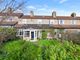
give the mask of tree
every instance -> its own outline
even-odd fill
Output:
[[[10,10],[12,10],[12,12],[16,11],[17,10],[19,9],[19,10],[22,10],[27,2],[29,2],[25,0],[0,0],[0,7],[3,7],[0,9],[0,12],[10,12]],[[9,10],[9,9],[11,9]],[[9,10],[9,11],[8,10]]]
[[[17,11],[18,10],[19,10],[23,11],[26,4],[29,0],[0,0],[0,13],[8,13],[4,15],[6,16],[2,16],[1,22],[2,21],[3,21],[10,17],[10,16],[7,15],[10,14],[11,14]],[[21,13],[20,11],[19,13]]]

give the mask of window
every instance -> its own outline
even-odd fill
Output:
[[[23,35],[23,31],[18,32],[21,34],[18,35]]]
[[[59,24],[64,24],[64,20],[59,20]]]
[[[38,24],[42,24],[42,20],[38,20]]]
[[[0,16],[0,21],[3,20],[2,16],[1,18]]]
[[[9,17],[11,18],[7,18],[10,20],[12,20],[12,17]]]
[[[37,31],[35,31],[35,38],[37,35]]]
[[[74,25],[76,24],[76,20],[71,20],[71,24]]]
[[[50,20],[50,24],[54,24],[55,21],[54,20]]]
[[[7,17],[7,21],[12,21],[13,19],[13,17],[11,16],[9,17]]]
[[[27,20],[25,19],[23,19],[23,24],[27,24]]]
[[[30,35],[30,31],[25,31],[25,37],[29,37]]]

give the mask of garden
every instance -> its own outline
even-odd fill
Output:
[[[43,30],[42,36],[43,34],[42,39],[38,39],[38,41],[34,42],[32,42],[24,40],[21,39],[16,37],[16,29],[12,28],[0,28],[0,60],[80,60],[80,44],[78,44],[71,41],[73,40],[68,40],[70,41],[66,40],[52,39],[46,39],[47,35],[46,33],[48,32],[44,31]],[[51,34],[52,32],[54,30],[49,30],[49,32],[51,31]],[[76,35],[79,36],[80,36],[80,35]],[[76,39],[75,40],[76,42]]]
[[[40,40],[36,42],[31,42],[18,39],[17,40],[13,40],[3,43],[0,47],[0,60],[80,60],[80,45],[76,44],[73,44],[73,42],[64,41],[62,42],[58,40],[45,40],[47,39]]]

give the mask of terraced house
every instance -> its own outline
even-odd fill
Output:
[[[22,38],[24,39],[22,40],[25,40],[38,41],[36,40],[42,38],[42,31],[45,29],[54,29],[54,30],[56,33],[58,29],[64,29],[64,32],[69,31],[78,31],[79,33],[80,29],[79,31],[80,27],[80,17],[75,15],[77,14],[75,13],[73,13],[69,16],[56,16],[56,12],[54,11],[53,11],[51,16],[46,16],[34,15],[34,12],[32,11],[31,10],[30,15],[25,15],[22,13],[11,13],[13,12],[5,13],[0,13],[0,27],[5,27],[5,28],[9,27],[16,28],[17,29],[17,33],[16,36],[18,36]],[[47,33],[48,37],[48,38],[52,38],[50,35],[50,33]]]

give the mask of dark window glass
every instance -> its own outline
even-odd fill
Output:
[[[30,33],[30,31],[25,31],[25,36],[28,37],[29,37]]]
[[[20,35],[23,35],[23,31],[20,31]]]

